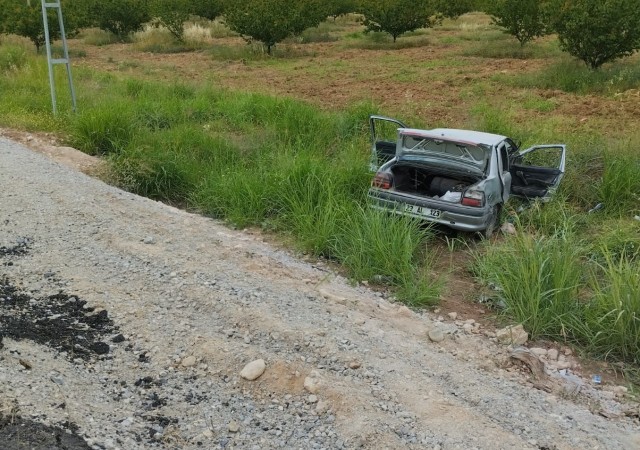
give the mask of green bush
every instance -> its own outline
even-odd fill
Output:
[[[464,14],[474,10],[474,0],[457,0],[453,1],[449,0],[433,0],[434,8],[436,12],[440,15],[444,17],[455,19]]]
[[[35,45],[37,53],[45,43],[45,37],[41,5],[39,1],[28,2],[25,0],[0,0],[0,33],[9,33],[19,35],[28,38]],[[47,12],[49,28],[49,34],[51,41],[53,41],[60,38],[60,30],[58,22],[57,13],[50,8]],[[65,14],[65,32],[68,37],[73,36],[77,31],[77,24],[74,20],[73,14]],[[65,3],[63,0],[63,7]]]
[[[489,9],[493,23],[504,29],[505,32],[514,36],[519,42],[521,46],[534,39],[548,33],[547,19],[545,15],[545,10],[543,4],[540,0],[496,0]]]
[[[184,23],[188,20],[194,9],[191,0],[151,0],[151,13],[157,24],[163,26],[179,41],[183,41],[184,33]]]
[[[558,35],[561,47],[571,55],[581,60],[592,69],[596,69],[606,63],[632,54],[640,48],[640,11],[637,0],[550,0],[549,5],[551,24],[552,28]]]
[[[244,0],[230,3],[225,7],[225,21],[231,30],[241,34],[247,41],[256,40],[262,42],[267,48],[267,53],[271,54],[272,47],[286,38],[293,35],[298,35],[308,28],[317,25],[327,17],[326,7],[321,0],[301,0],[294,3],[287,0]]]
[[[194,0],[190,2],[191,4],[191,13],[198,16],[212,21],[214,20],[223,14],[225,6],[225,0]]]
[[[90,0],[90,10],[92,17],[95,17],[96,25],[103,30],[111,32],[121,40],[126,40],[131,33],[141,30],[144,24],[151,19],[149,5],[147,0]]]
[[[394,43],[399,36],[407,32],[429,27],[434,25],[434,12],[433,5],[430,0],[389,0],[385,1],[373,0],[361,0],[360,5],[360,12],[364,17],[364,23],[367,32],[384,32],[391,35]]]

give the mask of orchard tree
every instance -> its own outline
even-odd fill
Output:
[[[326,0],[325,3],[327,7],[327,16],[332,17],[334,20],[338,17],[349,13],[356,12],[358,8],[357,5],[356,0]]]
[[[45,43],[44,24],[43,25],[41,4],[40,0],[0,0],[0,32],[8,34],[14,34],[28,38],[35,45],[37,53]],[[65,11],[65,5],[73,3],[69,0],[62,2],[65,30],[67,36],[72,36],[77,33],[79,22],[73,13],[73,9]],[[47,12],[49,20],[49,36],[52,41],[60,38],[60,33],[57,14],[54,10],[49,9]]]
[[[95,18],[96,24],[99,28],[114,34],[121,40],[126,39],[131,33],[141,30],[144,24],[150,20],[150,10],[148,0],[89,0],[91,3],[89,8],[91,15]]]
[[[407,32],[416,30],[416,29],[429,27],[434,25],[434,13],[435,13],[432,0],[360,0],[360,11],[364,17],[363,23],[366,28],[365,32],[385,32],[391,35],[395,43],[397,37]]]
[[[437,13],[443,17],[447,17],[452,19],[456,19],[460,16],[473,10],[475,6],[473,0],[433,0],[433,7]]]
[[[491,14],[493,23],[504,29],[505,32],[514,36],[519,42],[521,46],[538,37],[548,34],[548,27],[542,0],[497,0],[487,8],[490,15]]]
[[[184,31],[184,24],[189,18],[194,8],[191,0],[152,0],[150,10],[153,17],[156,21],[156,25],[162,25],[167,28],[170,33],[179,41],[183,41]]]
[[[630,55],[640,49],[640,7],[637,0],[550,0],[549,7],[552,28],[557,32],[561,48],[573,56],[581,60],[592,69],[597,69],[605,63]]]
[[[196,0],[192,2],[191,10],[193,14],[210,20],[214,20],[218,17],[222,15],[224,11],[224,0]]]
[[[263,43],[267,48],[267,53],[270,54],[273,46],[290,36],[299,34],[306,29],[317,25],[326,18],[326,6],[322,0],[299,0],[293,3],[289,0],[230,0],[225,7],[225,21],[229,28],[243,36],[248,41],[256,40]]]

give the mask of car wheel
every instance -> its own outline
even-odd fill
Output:
[[[495,233],[499,226],[499,219],[500,215],[501,205],[497,204],[498,205],[493,206],[490,211],[490,215],[488,220],[486,229],[482,233],[483,238],[490,239]]]

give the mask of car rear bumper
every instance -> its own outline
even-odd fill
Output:
[[[438,223],[457,230],[472,232],[481,231],[487,228],[487,224],[491,221],[491,207],[485,206],[480,208],[474,207],[469,207],[461,205],[408,195],[404,195],[396,193],[371,189],[369,193],[370,204],[374,208],[406,216],[417,218],[426,222]],[[414,205],[430,210],[439,211],[439,217],[427,216],[406,210],[406,205]]]

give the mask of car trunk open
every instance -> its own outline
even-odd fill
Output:
[[[400,192],[432,198],[438,200],[447,201],[453,203],[459,203],[463,192],[470,186],[478,182],[481,178],[477,176],[436,169],[416,164],[404,163],[398,163],[390,169],[393,175],[393,190]]]

